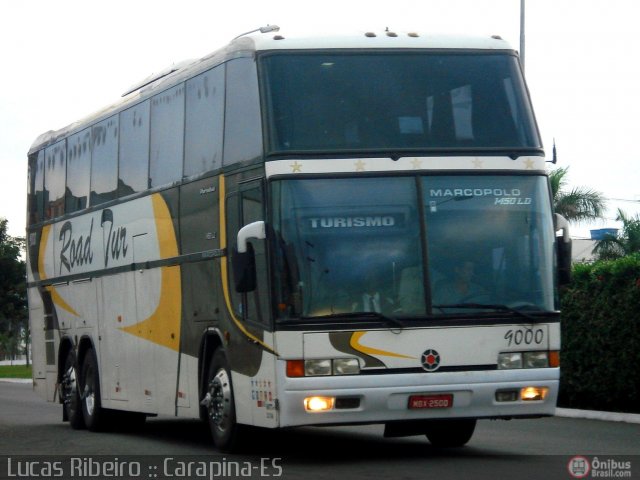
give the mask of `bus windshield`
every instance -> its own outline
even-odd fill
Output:
[[[405,52],[326,53],[273,53],[263,57],[262,66],[268,109],[268,154],[381,151],[480,150],[536,150],[542,148],[516,56],[510,54]]]
[[[285,320],[363,312],[375,312],[392,317],[420,317],[443,316],[511,309],[548,312],[554,310],[553,235],[550,202],[544,177],[540,176],[441,176],[279,180],[272,183],[273,193],[274,290],[279,318]]]

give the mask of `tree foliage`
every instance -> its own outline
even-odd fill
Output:
[[[616,220],[623,222],[622,230],[616,235],[607,235],[601,240],[597,241],[593,253],[597,255],[600,260],[611,260],[624,257],[640,251],[640,217],[637,213],[633,218],[629,216],[619,208]]]
[[[0,217],[0,350],[5,350],[1,353],[17,354],[17,348],[27,329],[27,321],[28,315],[26,289],[26,263],[21,259],[21,254],[25,247],[25,239],[8,235],[7,226],[9,221]]]
[[[549,177],[552,190],[555,212],[560,214],[569,221],[592,221],[602,217],[606,206],[606,202],[602,194],[592,189],[585,187],[576,187],[569,191],[565,189],[567,182],[567,176],[569,167],[562,167],[554,170],[549,173]]]
[[[573,272],[573,281],[562,293],[562,352],[561,381],[559,405],[572,408],[640,413],[640,323],[637,318],[640,307],[640,252],[614,260],[596,262],[592,264],[575,264]]]

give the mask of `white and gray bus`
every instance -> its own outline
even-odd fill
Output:
[[[118,103],[68,127],[40,135],[29,151],[28,233],[28,285],[35,389],[50,401],[62,403],[63,418],[73,427],[99,430],[121,417],[132,423],[154,414],[203,419],[209,423],[216,446],[229,451],[242,443],[249,426],[276,428],[310,425],[385,424],[386,436],[425,435],[434,445],[461,446],[471,438],[477,419],[526,418],[553,415],[558,394],[560,335],[557,287],[565,280],[570,247],[566,223],[553,213],[543,149],[516,52],[500,37],[464,38],[373,31],[351,36],[297,38],[268,29],[239,37],[210,55],[143,81]]]

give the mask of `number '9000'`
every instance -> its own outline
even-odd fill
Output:
[[[540,328],[535,329],[531,328],[529,329],[517,329],[515,330],[511,329],[506,332],[504,339],[508,341],[508,346],[515,345],[530,345],[534,344],[539,345],[543,343],[544,339],[544,330]]]

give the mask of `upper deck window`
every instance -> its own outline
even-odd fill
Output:
[[[65,213],[71,213],[88,207],[89,191],[89,185],[91,161],[91,129],[88,128],[78,133],[70,136],[67,141],[67,161]]]
[[[360,52],[269,53],[262,60],[266,86],[269,127],[270,153],[381,150],[436,150],[539,149],[541,145],[516,57],[507,53]]]
[[[119,142],[118,195],[120,197],[143,191],[150,187],[149,182],[149,145],[150,101],[147,100],[120,113],[119,122],[119,131],[120,135]]]
[[[45,149],[45,189],[44,193],[45,205],[45,219],[50,219],[64,214],[65,210],[65,189],[67,158],[66,143],[65,139],[50,146]]]

